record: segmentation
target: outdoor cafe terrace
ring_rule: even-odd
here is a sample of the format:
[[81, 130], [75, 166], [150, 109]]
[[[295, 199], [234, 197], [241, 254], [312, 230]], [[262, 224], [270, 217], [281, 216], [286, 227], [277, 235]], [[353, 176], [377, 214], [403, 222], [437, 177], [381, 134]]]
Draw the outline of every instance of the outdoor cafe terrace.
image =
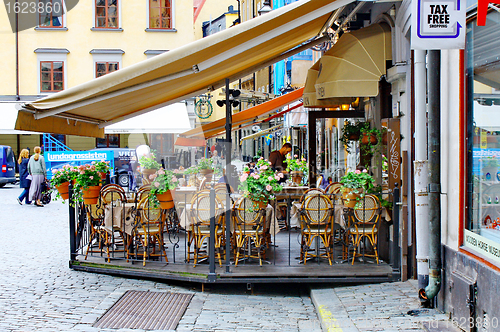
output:
[[[399, 231], [399, 188], [378, 195], [368, 195], [356, 200], [344, 199], [340, 190], [340, 183], [332, 183], [324, 190], [309, 187], [289, 181], [282, 183], [281, 190], [273, 193], [274, 198], [263, 204], [257, 204], [236, 188], [229, 187], [210, 174], [197, 174], [181, 180], [182, 185], [173, 190], [173, 208], [161, 208], [150, 196], [151, 184], [146, 184], [133, 191], [126, 191], [118, 185], [110, 184], [103, 186], [92, 205], [70, 200], [69, 208], [71, 269], [116, 275], [164, 280], [179, 280], [202, 283], [317, 282], [342, 282], [389, 281], [398, 279], [400, 266], [397, 244]], [[392, 202], [392, 208], [380, 207], [379, 196]]]

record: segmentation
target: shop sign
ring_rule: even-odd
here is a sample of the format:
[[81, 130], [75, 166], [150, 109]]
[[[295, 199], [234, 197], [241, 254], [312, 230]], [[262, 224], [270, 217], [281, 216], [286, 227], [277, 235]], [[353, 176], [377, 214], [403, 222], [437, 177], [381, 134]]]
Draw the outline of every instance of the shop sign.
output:
[[496, 262], [500, 263], [500, 243], [496, 242], [485, 237], [475, 233], [468, 230], [464, 230], [464, 246], [471, 249], [488, 258]]
[[464, 49], [465, 45], [465, 20], [466, 8], [464, 0], [445, 1], [435, 0], [417, 0], [413, 2], [412, 21], [412, 32], [411, 45], [412, 49], [429, 50], [452, 49]]

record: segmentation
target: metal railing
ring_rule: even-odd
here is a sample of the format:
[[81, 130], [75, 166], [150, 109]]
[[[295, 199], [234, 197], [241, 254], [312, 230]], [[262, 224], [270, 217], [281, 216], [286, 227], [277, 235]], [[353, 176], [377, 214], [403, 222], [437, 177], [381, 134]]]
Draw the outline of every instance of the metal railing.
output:
[[[194, 267], [191, 271], [207, 274], [208, 282], [215, 281], [218, 274], [236, 272], [247, 267], [254, 267], [252, 274], [258, 273], [261, 259], [263, 265], [281, 267], [317, 266], [322, 270], [329, 268], [335, 269], [338, 264], [376, 264], [376, 259], [371, 256], [373, 247], [366, 239], [357, 243], [358, 247], [354, 248], [353, 234], [354, 210], [339, 205], [340, 195], [327, 194], [323, 195], [312, 194], [311, 198], [327, 197], [331, 205], [326, 213], [319, 204], [317, 214], [328, 213], [328, 220], [322, 224], [313, 225], [305, 210], [305, 199], [300, 203], [298, 194], [281, 194], [266, 207], [257, 209], [243, 205], [243, 210], [235, 210], [235, 203], [240, 199], [239, 195], [217, 192], [213, 187], [203, 193], [210, 196], [209, 216], [210, 220], [209, 233], [203, 239], [203, 243], [194, 243], [196, 215], [202, 208], [193, 206], [190, 193], [175, 193], [176, 209], [160, 210], [159, 232], [153, 223], [144, 227], [139, 204], [140, 198], [135, 192], [127, 193], [128, 201], [104, 205], [102, 198], [93, 206], [75, 202], [69, 204], [70, 256], [71, 262], [84, 261], [123, 266], [145, 264], [146, 268], [170, 270], [180, 266]], [[397, 186], [393, 192], [382, 193], [392, 201], [392, 214], [388, 208], [385, 212], [386, 216], [377, 222], [377, 246], [380, 263], [390, 264], [396, 276], [400, 270], [399, 225], [400, 192]], [[254, 223], [251, 227], [236, 225], [252, 218], [244, 215], [242, 219], [237, 213], [259, 214], [262, 224]], [[222, 213], [224, 222], [223, 230], [217, 226], [216, 197], [225, 202]], [[237, 248], [236, 237], [239, 230], [241, 236], [249, 236], [244, 248]], [[203, 254], [195, 268], [193, 263], [195, 249]], [[263, 228], [260, 236], [266, 238], [260, 240], [247, 234], [259, 231], [259, 227]], [[331, 234], [322, 241], [321, 232], [325, 232], [325, 227]], [[366, 203], [361, 199], [358, 203], [358, 209]], [[222, 240], [216, 248], [216, 240], [219, 236]], [[147, 213], [159, 213], [154, 208]], [[236, 264], [238, 249], [241, 256]], [[219, 254], [223, 263], [219, 267]], [[353, 256], [355, 248], [358, 255]], [[164, 248], [166, 255], [161, 254]]]

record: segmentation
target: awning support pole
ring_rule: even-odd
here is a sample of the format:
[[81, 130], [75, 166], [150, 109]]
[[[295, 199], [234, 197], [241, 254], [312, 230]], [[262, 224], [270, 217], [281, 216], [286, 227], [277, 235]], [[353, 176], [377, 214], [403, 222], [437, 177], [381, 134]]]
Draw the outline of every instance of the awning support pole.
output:
[[230, 172], [230, 168], [232, 152], [232, 141], [231, 137], [232, 125], [232, 102], [230, 99], [229, 82], [229, 78], [225, 78], [225, 85], [226, 119], [226, 139], [225, 150], [224, 154], [226, 163], [226, 170], [225, 179], [227, 192], [226, 197], [226, 209], [225, 213], [226, 231], [226, 272], [229, 273], [230, 271], [230, 261], [231, 245], [229, 240], [231, 237], [230, 229], [231, 219], [230, 183], [234, 183], [234, 181], [229, 182], [229, 178], [233, 175]]

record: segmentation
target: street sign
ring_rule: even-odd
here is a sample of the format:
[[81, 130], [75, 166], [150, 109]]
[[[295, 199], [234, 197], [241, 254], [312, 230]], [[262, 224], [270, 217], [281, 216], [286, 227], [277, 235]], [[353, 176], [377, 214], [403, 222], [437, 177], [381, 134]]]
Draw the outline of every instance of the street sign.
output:
[[466, 11], [465, 0], [455, 0], [451, 1], [435, 0], [417, 0], [413, 2], [412, 21], [412, 34], [411, 45], [412, 49], [429, 50], [454, 49], [463, 49], [465, 46], [465, 17]]

